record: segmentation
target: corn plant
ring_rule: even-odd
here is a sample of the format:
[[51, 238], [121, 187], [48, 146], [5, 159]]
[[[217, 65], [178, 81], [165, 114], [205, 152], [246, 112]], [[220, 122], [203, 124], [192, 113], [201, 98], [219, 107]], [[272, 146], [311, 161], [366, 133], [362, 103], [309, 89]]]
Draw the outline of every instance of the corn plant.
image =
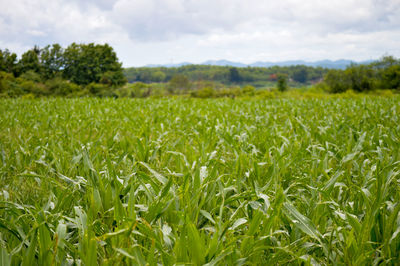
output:
[[311, 265], [395, 265], [400, 261], [400, 104], [399, 97], [349, 100], [300, 100], [164, 99], [1, 99], [0, 111], [0, 265], [227, 265], [274, 265], [278, 264]]

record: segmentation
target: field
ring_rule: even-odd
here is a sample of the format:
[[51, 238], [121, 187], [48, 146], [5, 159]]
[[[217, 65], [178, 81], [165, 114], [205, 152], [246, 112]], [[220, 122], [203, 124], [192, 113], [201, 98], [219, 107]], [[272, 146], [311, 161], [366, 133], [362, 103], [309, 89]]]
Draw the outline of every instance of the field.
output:
[[201, 265], [274, 265], [278, 264], [309, 265], [396, 265], [400, 260], [400, 97], [378, 98], [309, 100], [155, 99], [2, 99], [0, 105], [0, 265], [139, 265], [172, 264]]

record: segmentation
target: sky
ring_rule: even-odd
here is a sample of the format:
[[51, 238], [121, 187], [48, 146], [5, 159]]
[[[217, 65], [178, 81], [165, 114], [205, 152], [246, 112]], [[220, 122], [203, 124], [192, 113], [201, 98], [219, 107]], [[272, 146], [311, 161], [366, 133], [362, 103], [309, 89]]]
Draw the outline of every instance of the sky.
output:
[[206, 0], [0, 0], [0, 49], [8, 49], [20, 55], [35, 45], [42, 47], [49, 44], [58, 43], [65, 47], [72, 43], [108, 43], [113, 47], [124, 67], [186, 62], [199, 63], [209, 60], [218, 60], [223, 59], [245, 63], [264, 61], [307, 60], [305, 61], [348, 59], [357, 61], [377, 59], [385, 55], [400, 57], [400, 0]]

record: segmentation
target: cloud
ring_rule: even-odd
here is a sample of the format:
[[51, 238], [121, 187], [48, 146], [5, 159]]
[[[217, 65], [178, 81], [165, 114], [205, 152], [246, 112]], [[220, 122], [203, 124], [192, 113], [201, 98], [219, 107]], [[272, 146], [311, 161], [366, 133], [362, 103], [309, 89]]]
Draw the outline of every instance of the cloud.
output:
[[107, 42], [113, 45], [124, 62], [135, 62], [135, 58], [144, 63], [154, 60], [158, 63], [168, 61], [172, 58], [182, 58], [182, 61], [209, 59], [225, 56], [232, 60], [238, 59], [247, 61], [251, 59], [264, 60], [279, 56], [283, 59], [309, 57], [344, 57], [352, 59], [362, 57], [361, 50], [364, 54], [364, 58], [387, 52], [400, 56], [397, 45], [400, 41], [400, 0], [333, 0], [329, 1], [311, 0], [306, 1], [294, 0], [276, 1], [254, 0], [88, 0], [52, 0], [16, 0], [10, 1], [0, 0], [0, 37], [2, 48], [19, 49], [37, 44], [42, 46], [56, 42], [66, 45], [72, 42]]
[[109, 17], [128, 31], [132, 38], [139, 39], [161, 40], [171, 38], [175, 38], [187, 34], [206, 34], [211, 32], [234, 31], [239, 29], [268, 31], [277, 27], [290, 29], [305, 28], [311, 31], [320, 33], [346, 31], [363, 32], [377, 31], [388, 28], [395, 28], [400, 26], [400, 18], [395, 15], [400, 13], [400, 1], [370, 1], [351, 0], [345, 1], [341, 0], [323, 1], [316, 0], [302, 1], [295, 0], [283, 1], [270, 1], [250, 0], [246, 1], [232, 0], [197, 1], [189, 0], [136, 0], [132, 1], [126, 0], [120, 0], [114, 5]]

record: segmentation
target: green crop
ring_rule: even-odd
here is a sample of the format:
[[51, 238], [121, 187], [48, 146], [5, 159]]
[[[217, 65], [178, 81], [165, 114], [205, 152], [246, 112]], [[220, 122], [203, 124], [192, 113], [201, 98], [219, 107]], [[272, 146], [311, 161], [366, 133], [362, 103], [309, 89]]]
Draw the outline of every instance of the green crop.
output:
[[305, 265], [396, 265], [400, 260], [400, 103], [398, 97], [348, 100], [240, 100], [148, 99], [142, 100], [120, 99], [46, 99], [38, 100], [4, 99], [0, 101], [0, 265], [183, 265], [271, 265], [282, 264]]

